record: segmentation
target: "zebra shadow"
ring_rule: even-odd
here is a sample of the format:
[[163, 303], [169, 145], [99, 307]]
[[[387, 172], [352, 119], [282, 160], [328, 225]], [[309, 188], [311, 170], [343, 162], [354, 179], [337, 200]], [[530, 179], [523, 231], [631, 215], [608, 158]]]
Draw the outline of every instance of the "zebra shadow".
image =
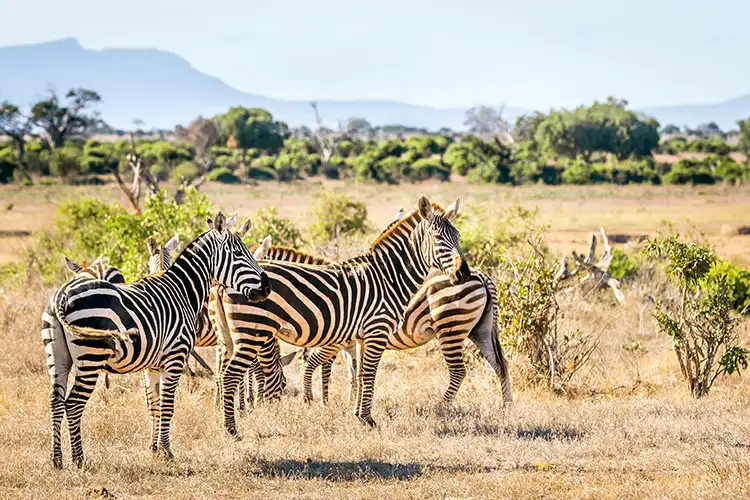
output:
[[322, 479], [333, 481], [354, 481], [372, 479], [406, 480], [421, 476], [424, 472], [422, 465], [414, 463], [405, 464], [384, 462], [376, 460], [342, 461], [314, 460], [309, 458], [305, 461], [292, 459], [270, 460], [255, 458], [251, 463], [248, 474], [260, 477]]
[[437, 437], [478, 436], [483, 437], [502, 436], [531, 441], [539, 440], [546, 441], [580, 441], [586, 437], [586, 431], [567, 426], [555, 427], [541, 425], [537, 426], [509, 426], [488, 422], [476, 421], [458, 422], [443, 422], [435, 428], [434, 432]]

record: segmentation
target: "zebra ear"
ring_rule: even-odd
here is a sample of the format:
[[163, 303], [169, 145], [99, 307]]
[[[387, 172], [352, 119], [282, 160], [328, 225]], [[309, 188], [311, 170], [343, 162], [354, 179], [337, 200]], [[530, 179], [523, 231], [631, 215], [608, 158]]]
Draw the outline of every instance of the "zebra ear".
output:
[[178, 247], [179, 245], [179, 236], [176, 232], [175, 235], [166, 243], [164, 247], [165, 251], [169, 254], [173, 253]]
[[154, 255], [158, 253], [159, 252], [159, 248], [155, 240], [151, 235], [147, 239], [147, 247], [150, 255]]
[[233, 214], [233, 215], [226, 219], [226, 229], [227, 231], [231, 230], [234, 226], [236, 222], [236, 214]]
[[406, 214], [406, 213], [402, 204], [399, 208], [399, 209], [394, 218], [393, 222], [395, 222], [403, 218]]
[[95, 267], [93, 266], [100, 265], [105, 267], [107, 266], [109, 261], [107, 256], [102, 255], [102, 256], [97, 257], [92, 263], [90, 267]]
[[242, 239], [252, 227], [252, 221], [249, 217], [237, 231], [236, 234]]
[[253, 255], [254, 259], [258, 260], [259, 259], [263, 258], [266, 252], [271, 245], [271, 237], [269, 234], [263, 241], [256, 249]]
[[75, 274], [81, 271], [83, 268], [79, 265], [73, 262], [65, 256], [64, 258], [65, 262], [66, 269], [72, 273]]
[[421, 196], [418, 203], [419, 210], [420, 214], [424, 219], [428, 219], [432, 217], [433, 213], [433, 208], [429, 200], [425, 196]]
[[453, 204], [447, 207], [444, 211], [444, 216], [448, 221], [452, 221], [456, 216], [458, 212], [460, 204], [460, 196], [458, 196]]
[[226, 219], [223, 213], [219, 211], [214, 218], [212, 222], [209, 218], [209, 221], [208, 219], [209, 227], [215, 230], [221, 234], [225, 231], [226, 227]]

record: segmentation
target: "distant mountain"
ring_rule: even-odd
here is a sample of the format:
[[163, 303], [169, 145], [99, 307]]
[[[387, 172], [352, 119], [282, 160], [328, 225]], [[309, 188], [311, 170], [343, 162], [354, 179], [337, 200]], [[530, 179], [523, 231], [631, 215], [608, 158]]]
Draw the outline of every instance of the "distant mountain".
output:
[[[293, 125], [313, 125], [314, 117], [309, 101], [286, 101], [240, 91], [213, 77], [200, 72], [178, 55], [154, 49], [121, 49], [87, 50], [74, 37], [56, 41], [34, 44], [0, 47], [0, 65], [3, 69], [3, 76], [0, 80], [0, 101], [8, 99], [21, 105], [26, 105], [45, 95], [51, 84], [59, 93], [78, 85], [95, 90], [102, 96], [101, 111], [106, 122], [117, 128], [131, 128], [133, 119], [141, 118], [148, 127], [169, 127], [186, 123], [200, 114], [208, 116], [223, 112], [233, 105], [267, 108], [275, 117]], [[461, 129], [465, 109], [439, 109], [392, 101], [361, 100], [353, 101], [318, 100], [318, 107], [327, 125], [332, 126], [349, 117], [364, 117], [374, 125], [399, 124], [436, 130], [442, 127]], [[524, 110], [505, 108], [506, 118], [515, 120]]]
[[[287, 101], [240, 91], [217, 78], [198, 71], [184, 59], [172, 53], [154, 49], [117, 49], [91, 50], [84, 48], [74, 37], [54, 41], [34, 44], [0, 47], [0, 68], [4, 69], [0, 82], [0, 101], [9, 100], [20, 105], [27, 105], [44, 96], [51, 85], [60, 93], [77, 86], [94, 89], [102, 95], [101, 111], [106, 122], [117, 128], [131, 128], [133, 119], [143, 119], [147, 127], [171, 128], [177, 124], [184, 124], [199, 115], [210, 116], [223, 112], [233, 105], [267, 108], [275, 117], [293, 125], [313, 125], [314, 117], [308, 101]], [[319, 108], [328, 127], [350, 117], [364, 117], [374, 125], [398, 124], [435, 130], [445, 126], [461, 131], [465, 108], [442, 109], [384, 100], [356, 100], [352, 101], [318, 100]], [[750, 116], [750, 94], [722, 103], [649, 108], [641, 111], [657, 118], [662, 125], [669, 123], [694, 127], [714, 120], [724, 129], [736, 128], [736, 120]], [[529, 110], [506, 107], [503, 116], [511, 122]]]
[[679, 127], [687, 126], [694, 128], [701, 124], [715, 122], [722, 130], [726, 131], [738, 128], [736, 121], [750, 117], [750, 93], [723, 102], [711, 104], [690, 104], [675, 106], [667, 106], [648, 108], [641, 110], [645, 114], [657, 118], [661, 125], [673, 124]]

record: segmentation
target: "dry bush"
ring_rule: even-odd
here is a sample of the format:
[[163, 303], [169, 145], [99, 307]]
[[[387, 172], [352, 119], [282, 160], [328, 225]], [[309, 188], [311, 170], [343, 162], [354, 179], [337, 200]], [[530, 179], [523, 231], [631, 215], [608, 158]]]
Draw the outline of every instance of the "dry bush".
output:
[[543, 242], [543, 233], [534, 233], [529, 240], [531, 248], [526, 257], [516, 258], [506, 256], [501, 259], [502, 273], [497, 285], [500, 327], [506, 343], [527, 358], [533, 370], [531, 376], [546, 381], [550, 388], [564, 390], [572, 378], [587, 362], [597, 345], [595, 338], [578, 330], [571, 330], [564, 333], [560, 331], [559, 324], [561, 312], [557, 297], [560, 272], [548, 265], [544, 254], [540, 249]]

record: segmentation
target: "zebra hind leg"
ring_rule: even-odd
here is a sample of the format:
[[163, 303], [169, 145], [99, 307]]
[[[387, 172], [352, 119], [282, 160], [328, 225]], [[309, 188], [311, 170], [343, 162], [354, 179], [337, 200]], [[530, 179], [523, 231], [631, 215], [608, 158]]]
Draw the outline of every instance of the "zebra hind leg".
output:
[[313, 401], [312, 384], [312, 378], [315, 370], [321, 365], [330, 359], [332, 359], [341, 348], [341, 345], [330, 345], [315, 349], [305, 362], [303, 381], [304, 394], [303, 399], [307, 404]]
[[43, 317], [42, 339], [45, 344], [45, 351], [50, 382], [49, 405], [52, 432], [51, 457], [54, 469], [62, 469], [62, 463], [61, 428], [66, 406], [65, 402], [67, 390], [68, 377], [72, 366], [71, 356], [61, 330], [54, 328], [49, 315]]
[[329, 383], [333, 365], [335, 358], [334, 357], [324, 362], [321, 366], [321, 398], [324, 405], [328, 404], [329, 387]]
[[444, 403], [451, 403], [454, 399], [467, 373], [463, 358], [463, 343], [465, 339], [465, 335], [449, 335], [441, 335], [438, 339], [440, 346], [441, 352], [446, 362], [448, 368], [450, 380], [449, 385], [443, 396]]
[[82, 446], [81, 427], [82, 415], [86, 404], [94, 390], [102, 366], [92, 371], [88, 370], [94, 367], [88, 367], [86, 372], [82, 373], [77, 370], [75, 375], [74, 382], [68, 395], [65, 401], [65, 412], [67, 416], [71, 445], [71, 451], [73, 463], [79, 468], [83, 466], [84, 455]]

